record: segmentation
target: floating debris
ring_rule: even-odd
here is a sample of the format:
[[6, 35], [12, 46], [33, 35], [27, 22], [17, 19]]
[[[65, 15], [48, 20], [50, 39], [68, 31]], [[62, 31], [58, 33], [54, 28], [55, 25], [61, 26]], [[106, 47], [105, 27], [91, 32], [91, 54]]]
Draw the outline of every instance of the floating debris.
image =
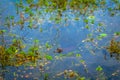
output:
[[32, 66], [30, 66], [30, 69], [34, 69], [34, 67]]
[[53, 52], [58, 53], [62, 53], [63, 51], [63, 49], [62, 48], [58, 48]]
[[23, 77], [27, 78], [31, 77], [27, 74]]
[[65, 78], [73, 78], [78, 76], [78, 75], [75, 71], [71, 70], [64, 70], [64, 71], [57, 74], [56, 76], [60, 76], [64, 75]]
[[118, 76], [120, 72], [120, 70], [116, 70], [116, 71], [112, 73], [112, 76]]

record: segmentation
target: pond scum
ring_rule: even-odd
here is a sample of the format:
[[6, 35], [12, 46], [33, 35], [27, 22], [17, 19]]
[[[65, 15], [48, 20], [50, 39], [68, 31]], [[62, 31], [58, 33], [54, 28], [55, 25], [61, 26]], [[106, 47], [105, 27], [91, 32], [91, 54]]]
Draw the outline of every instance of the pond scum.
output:
[[[15, 3], [16, 9], [16, 13], [19, 17], [17, 21], [15, 20], [16, 16], [11, 15], [6, 17], [5, 20], [4, 26], [9, 30], [10, 30], [11, 26], [14, 27], [18, 26], [18, 24], [22, 31], [26, 26], [31, 29], [37, 29], [37, 25], [35, 24], [42, 21], [38, 18], [40, 18], [44, 19], [43, 14], [48, 14], [52, 17], [49, 18], [49, 20], [53, 21], [57, 24], [60, 24], [62, 21], [65, 22], [70, 18], [63, 14], [63, 13], [69, 10], [76, 16], [74, 20], [79, 20], [79, 17], [77, 17], [81, 15], [85, 16], [83, 20], [83, 21], [86, 25], [85, 28], [89, 30], [91, 27], [90, 28], [89, 24], [94, 24], [95, 20], [94, 11], [98, 10], [99, 9], [107, 9], [109, 12], [110, 16], [113, 16], [119, 12], [120, 8], [120, 1], [118, 0], [110, 0], [115, 6], [111, 8], [106, 6], [106, 0], [36, 0], [38, 1], [32, 0], [27, 0], [24, 2], [23, 0], [19, 0], [19, 1]], [[31, 69], [35, 68], [38, 64], [36, 62], [39, 61], [44, 61], [40, 63], [39, 62], [39, 66], [40, 70], [42, 71], [44, 66], [48, 64], [50, 60], [60, 60], [64, 58], [65, 57], [72, 56], [78, 58], [80, 58], [80, 62], [83, 66], [85, 70], [86, 73], [88, 73], [88, 71], [87, 66], [85, 61], [81, 59], [81, 55], [79, 54], [68, 53], [67, 55], [63, 55], [62, 52], [63, 52], [62, 48], [57, 48], [54, 52], [58, 53], [60, 55], [54, 57], [46, 53], [41, 52], [39, 49], [39, 40], [34, 40], [34, 44], [33, 45], [29, 47], [28, 51], [24, 51], [26, 47], [26, 45], [24, 44], [22, 39], [17, 39], [15, 34], [12, 34], [9, 36], [15, 39], [12, 39], [11, 44], [6, 44], [5, 35], [6, 33], [8, 36], [7, 31], [8, 30], [0, 30], [0, 55], [0, 68], [3, 69], [6, 67], [11, 66], [15, 67], [26, 66], [26, 65], [31, 67]], [[81, 75], [76, 71], [69, 69], [65, 69], [65, 70], [58, 73], [53, 77], [60, 77], [64, 76], [65, 77], [61, 80], [65, 79], [79, 80], [91, 80]], [[104, 48], [107, 50], [111, 56], [111, 57], [115, 57], [118, 60], [120, 60], [120, 41], [116, 41], [115, 39], [110, 40], [110, 41], [109, 45]], [[107, 77], [106, 77], [102, 67], [100, 66], [99, 66], [95, 69], [97, 73], [96, 80], [107, 80]], [[102, 32], [102, 28], [97, 31], [101, 32], [99, 36], [98, 34], [97, 40], [101, 40], [107, 36], [107, 34]], [[43, 76], [43, 80], [51, 80], [48, 74], [46, 73], [45, 72]], [[92, 34], [87, 34], [91, 37], [88, 39], [84, 41], [90, 42], [94, 42], [94, 37], [93, 39], [91, 35], [94, 35]], [[0, 74], [0, 80], [4, 80], [4, 76], [3, 75], [5, 71], [4, 70], [2, 71], [1, 69]], [[48, 50], [53, 47], [48, 43], [46, 41], [46, 45], [45, 43], [46, 50]], [[117, 71], [113, 73], [113, 76], [115, 76], [120, 72], [118, 71]], [[116, 32], [115, 35], [116, 36], [120, 36], [120, 32]], [[23, 76], [25, 77], [21, 76], [24, 80], [24, 78], [29, 78], [29, 76], [27, 75]], [[14, 71], [13, 74], [15, 77], [19, 77], [18, 76]], [[101, 23], [99, 23], [98, 26], [105, 26]], [[40, 32], [42, 32], [43, 31], [41, 27]], [[33, 79], [35, 80], [39, 80], [38, 77], [37, 79]], [[28, 24], [25, 26], [26, 22]], [[61, 17], [65, 17], [64, 19]], [[41, 16], [42, 14], [42, 17], [38, 17]], [[52, 15], [50, 14], [51, 12], [52, 14]], [[16, 78], [13, 79], [16, 80]]]

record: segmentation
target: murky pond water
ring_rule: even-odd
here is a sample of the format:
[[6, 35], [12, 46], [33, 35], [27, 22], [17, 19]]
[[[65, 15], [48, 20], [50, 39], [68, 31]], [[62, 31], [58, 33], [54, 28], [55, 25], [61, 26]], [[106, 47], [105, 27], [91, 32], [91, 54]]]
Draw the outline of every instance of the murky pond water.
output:
[[[115, 31], [116, 32], [120, 32], [120, 16], [119, 12], [114, 16], [110, 16], [108, 12], [101, 9], [99, 9], [94, 12], [94, 16], [95, 20], [94, 24], [90, 24], [87, 26], [83, 19], [84, 19], [84, 16], [78, 16], [79, 20], [74, 20], [75, 16], [71, 13], [68, 11], [64, 12], [69, 15], [69, 19], [65, 22], [65, 21], [60, 22], [62, 23], [57, 24], [47, 19], [50, 15], [48, 14], [44, 15], [45, 20], [42, 20], [41, 16], [36, 16], [41, 18], [37, 24], [36, 22], [37, 26], [36, 29], [31, 29], [27, 27], [23, 27], [22, 31], [18, 24], [18, 26], [8, 28], [4, 26], [6, 16], [13, 15], [15, 16], [15, 20], [18, 21], [19, 16], [16, 13], [16, 9], [14, 5], [16, 1], [17, 0], [1, 0], [0, 7], [0, 30], [6, 29], [7, 33], [5, 33], [5, 41], [7, 45], [8, 46], [14, 38], [19, 38], [23, 40], [23, 42], [26, 46], [25, 51], [26, 51], [30, 48], [28, 47], [34, 45], [34, 40], [39, 40], [39, 49], [42, 54], [43, 55], [47, 54], [51, 55], [48, 60], [44, 59], [40, 60], [38, 60], [34, 63], [29, 63], [17, 67], [13, 66], [2, 66], [1, 62], [0, 64], [0, 80], [119, 80], [120, 78], [120, 55], [118, 55], [117, 59], [116, 57], [112, 57], [105, 47], [108, 46], [111, 39], [115, 37], [116, 41], [120, 41], [120, 37], [118, 36], [114, 36]], [[18, 35], [15, 37], [10, 37], [8, 33], [12, 33]], [[102, 38], [98, 36], [100, 35], [101, 33], [105, 36], [101, 39], [96, 39], [98, 38]], [[2, 45], [2, 36], [0, 36], [1, 41], [0, 45]], [[60, 48], [62, 51], [60, 52], [56, 50]], [[48, 48], [44, 47], [47, 46]], [[77, 78], [82, 77], [79, 79]], [[112, 4], [107, 4], [110, 5]], [[99, 26], [102, 25], [101, 27]]]

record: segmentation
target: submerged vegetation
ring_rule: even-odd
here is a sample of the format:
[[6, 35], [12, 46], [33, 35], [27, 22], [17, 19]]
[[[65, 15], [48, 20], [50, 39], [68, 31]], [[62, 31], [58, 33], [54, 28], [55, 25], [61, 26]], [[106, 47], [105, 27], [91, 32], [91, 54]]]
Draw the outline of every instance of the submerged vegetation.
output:
[[11, 45], [10, 47], [6, 48], [4, 46], [0, 46], [0, 60], [1, 58], [0, 62], [2, 66], [20, 66], [25, 63], [30, 62], [35, 62], [36, 60], [36, 59], [40, 58], [39, 55], [36, 54], [36, 56], [34, 52], [32, 53], [29, 52], [28, 54], [23, 51], [19, 50], [20, 48], [21, 50], [21, 46], [19, 49], [15, 44]]
[[112, 39], [110, 42], [110, 44], [107, 48], [107, 49], [110, 54], [112, 58], [114, 56], [118, 61], [120, 58], [120, 41], [115, 41], [115, 39]]
[[108, 50], [111, 54], [114, 53], [120, 54], [120, 42], [119, 41], [115, 41], [113, 38], [110, 42], [110, 44], [107, 48]]
[[[107, 32], [106, 24], [102, 21], [98, 21], [96, 18], [95, 12], [100, 11], [106, 11], [108, 16], [109, 14], [111, 17], [119, 15], [120, 9], [120, 1], [118, 0], [108, 0], [110, 1], [104, 0], [17, 0], [14, 6], [16, 10], [16, 13], [12, 14], [5, 15], [3, 19], [1, 17], [2, 12], [0, 12], [0, 69], [4, 69], [11, 66], [16, 67], [18, 72], [13, 72], [14, 80], [18, 77], [24, 78], [28, 78], [32, 75], [31, 71], [28, 75], [27, 73], [23, 75], [18, 76], [19, 72], [23, 72], [18, 69], [23, 66], [25, 67], [23, 68], [30, 67], [29, 70], [36, 69], [34, 68], [39, 69], [38, 71], [39, 76], [45, 80], [60, 78], [61, 80], [65, 79], [74, 80], [91, 80], [91, 76], [97, 80], [107, 80], [107, 76], [106, 78], [104, 71], [104, 68], [99, 65], [94, 69], [97, 74], [96, 75], [98, 76], [90, 75], [90, 71], [84, 58], [82, 55], [85, 48], [87, 50], [91, 53], [95, 55], [96, 51], [94, 50], [99, 50], [104, 49], [99, 46], [99, 42], [109, 38], [108, 37], [108, 36], [112, 36]], [[59, 45], [60, 44], [59, 40], [60, 36], [60, 34], [62, 34], [61, 30], [66, 27], [63, 26], [67, 26], [68, 30], [69, 29], [68, 24], [72, 22], [70, 21], [77, 21], [82, 23], [84, 24], [79, 26], [83, 26], [82, 28], [78, 28], [78, 30], [81, 29], [88, 32], [88, 34], [84, 33], [85, 38], [80, 42], [83, 44], [78, 45], [75, 51], [70, 50], [70, 48], [65, 49], [65, 48]], [[33, 32], [29, 33], [30, 31], [35, 30], [39, 30], [39, 34], [43, 34], [44, 35], [45, 31], [49, 32], [49, 31], [45, 29], [43, 24], [47, 24], [44, 22], [47, 22], [53, 24], [53, 29], [54, 27], [56, 31], [55, 36], [55, 38], [53, 38], [53, 41], [47, 38], [49, 35], [45, 35], [47, 40], [43, 41], [43, 43], [38, 39], [34, 39]], [[117, 60], [120, 60], [120, 41], [116, 41], [115, 39], [111, 39], [109, 44], [104, 48], [108, 51], [111, 56], [115, 56]], [[57, 66], [63, 68], [64, 65], [60, 66], [60, 63], [56, 63], [60, 61], [62, 62], [62, 65], [67, 58], [69, 62], [71, 62], [67, 69], [62, 70], [64, 71], [53, 72], [52, 74], [49, 72], [50, 68], [54, 68], [51, 65], [55, 66], [56, 70], [57, 69], [55, 65], [57, 64]], [[119, 31], [113, 33], [112, 37], [114, 37], [118, 39], [119, 40], [120, 35]], [[79, 69], [84, 69], [80, 71], [84, 72], [87, 76], [83, 75], [78, 71], [70, 68], [78, 68], [79, 66]], [[0, 73], [0, 80], [1, 80], [1, 74], [3, 74], [4, 74], [5, 70], [1, 70]], [[111, 75], [115, 74], [119, 76], [120, 71], [116, 71]], [[26, 39], [28, 34], [32, 34], [30, 39]], [[72, 42], [74, 42], [72, 38], [74, 38], [74, 36], [68, 40]], [[109, 6], [109, 4], [113, 4], [115, 6]], [[74, 33], [70, 32], [73, 34], [77, 34], [77, 32]], [[40, 80], [37, 78], [35, 78], [35, 80]], [[14, 30], [16, 30], [17, 33], [16, 34]], [[22, 32], [25, 35], [21, 35]], [[45, 36], [40, 37], [41, 39]], [[82, 49], [83, 48], [81, 46], [86, 47]], [[49, 74], [54, 76], [49, 76]], [[60, 26], [61, 27], [56, 27], [56, 26]], [[18, 29], [19, 32], [17, 32]], [[75, 58], [76, 62], [74, 60]], [[26, 32], [29, 31], [28, 33]], [[30, 40], [30, 45], [29, 43]]]
[[[85, 23], [91, 22], [89, 23], [94, 24], [95, 21], [94, 12], [100, 9], [108, 9], [109, 13], [110, 11], [111, 16], [115, 15], [116, 12], [116, 14], [118, 13], [120, 9], [119, 8], [119, 4], [120, 4], [119, 0], [113, 1], [115, 0], [111, 0], [110, 3], [117, 5], [116, 6], [112, 8], [108, 6], [107, 5], [107, 1], [105, 0], [91, 0], [93, 1], [89, 0], [59, 0], [61, 1], [53, 0], [40, 0], [36, 1], [32, 0], [27, 0], [25, 1], [21, 0], [17, 2], [16, 3], [16, 12], [20, 18], [16, 21], [14, 16], [8, 16], [6, 17], [6, 21], [5, 25], [9, 27], [12, 25], [12, 26], [19, 25], [20, 25], [21, 29], [22, 29], [26, 26], [30, 28], [38, 28], [38, 24], [42, 24], [44, 20], [53, 21], [55, 21], [57, 23], [61, 23], [63, 21], [67, 22], [70, 19], [66, 12], [70, 12], [72, 14], [76, 16], [75, 20], [79, 20], [80, 19], [79, 16], [82, 15], [85, 17], [84, 22], [85, 20]], [[46, 20], [45, 15], [50, 15]], [[86, 26], [87, 29], [90, 26]], [[88, 18], [87, 20], [86, 18], [87, 16]], [[27, 25], [24, 24], [28, 23], [27, 24]]]

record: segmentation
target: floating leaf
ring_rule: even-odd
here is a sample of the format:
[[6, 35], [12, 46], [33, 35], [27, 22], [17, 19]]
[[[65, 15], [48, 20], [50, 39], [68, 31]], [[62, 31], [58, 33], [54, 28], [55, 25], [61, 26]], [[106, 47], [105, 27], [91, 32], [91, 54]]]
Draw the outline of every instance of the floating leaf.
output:
[[39, 43], [39, 40], [37, 39], [34, 40], [35, 43]]
[[79, 77], [75, 80], [86, 80], [85, 77]]
[[12, 37], [16, 37], [16, 34], [11, 33], [7, 34]]
[[74, 55], [74, 53], [73, 52], [69, 52], [67, 55], [68, 57], [69, 55], [69, 57]]
[[104, 69], [100, 66], [99, 65], [96, 69], [96, 71], [102, 71]]
[[32, 10], [28, 7], [25, 7], [25, 12], [28, 13]]
[[17, 40], [18, 39], [13, 39], [12, 41], [14, 44]]
[[89, 29], [90, 28], [88, 24], [84, 27], [87, 29]]
[[45, 45], [46, 47], [47, 48], [51, 48], [52, 47], [47, 41]]
[[4, 32], [2, 33], [6, 32], [6, 30], [1, 30]]
[[84, 19], [84, 21], [87, 25], [88, 23], [88, 19]]
[[79, 20], [79, 17], [77, 17], [73, 19], [78, 20]]
[[28, 27], [31, 28], [33, 27], [33, 25], [32, 21], [30, 21]]
[[38, 51], [40, 49], [38, 47], [34, 47], [34, 51]]
[[44, 29], [40, 28], [40, 32], [43, 32], [43, 30]]
[[96, 21], [92, 20], [90, 22], [91, 24], [95, 24], [93, 23]]
[[0, 30], [0, 35], [4, 33], [5, 32], [7, 31], [5, 30]]
[[101, 22], [97, 24], [99, 25], [97, 26], [103, 26], [105, 25]]
[[112, 16], [116, 15], [114, 14], [116, 13], [112, 11], [110, 14]]
[[44, 80], [48, 80], [48, 76], [49, 76], [46, 72], [44, 75]]
[[23, 51], [21, 51], [20, 54], [27, 54]]
[[33, 2], [35, 0], [27, 0], [25, 1], [29, 4]]
[[34, 56], [35, 55], [34, 52], [30, 51], [28, 53], [29, 56]]
[[120, 32], [115, 32], [114, 35], [116, 36], [120, 36]]
[[53, 56], [47, 55], [44, 57], [48, 60], [52, 60], [53, 58], [51, 57]]
[[108, 35], [105, 33], [101, 33], [97, 38], [100, 40]]
[[81, 54], [76, 54], [76, 57], [81, 57]]
[[34, 14], [32, 11], [29, 11], [29, 14], [31, 17], [35, 15]]
[[89, 16], [88, 19], [93, 20], [95, 19], [95, 16]]
[[81, 64], [82, 63], [86, 62], [84, 60], [80, 60]]
[[102, 37], [106, 37], [108, 35], [105, 33], [101, 33], [100, 36]]
[[13, 21], [14, 17], [15, 16], [10, 16], [10, 20], [11, 18]]

